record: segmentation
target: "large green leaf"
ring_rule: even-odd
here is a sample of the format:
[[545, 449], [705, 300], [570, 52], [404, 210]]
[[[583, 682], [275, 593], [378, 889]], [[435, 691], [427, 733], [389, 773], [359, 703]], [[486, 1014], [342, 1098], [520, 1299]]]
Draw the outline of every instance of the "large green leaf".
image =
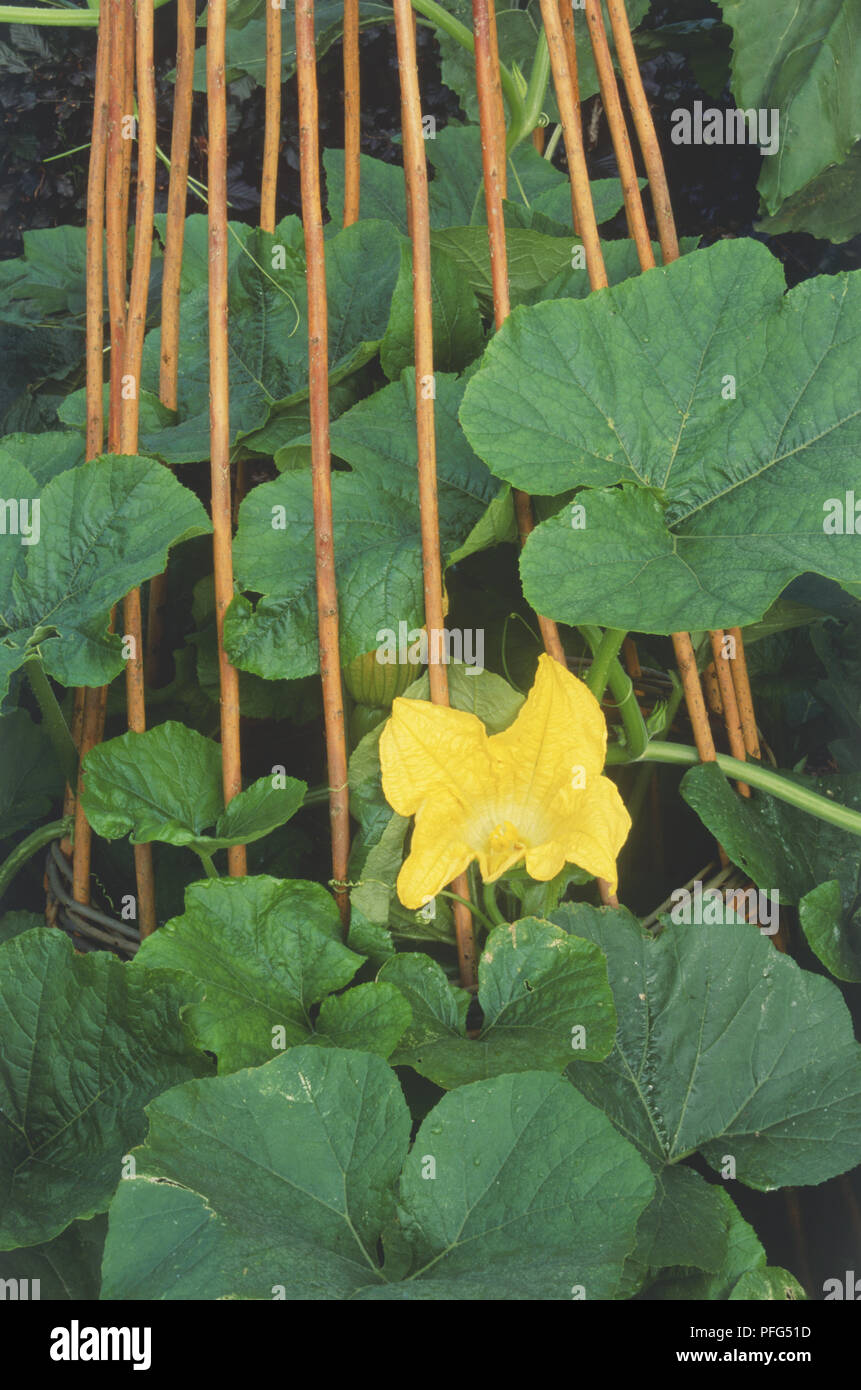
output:
[[488, 937], [479, 965], [478, 999], [484, 1020], [478, 1038], [466, 1038], [467, 991], [451, 988], [441, 967], [427, 956], [410, 953], [395, 955], [384, 965], [379, 977], [397, 986], [410, 1003], [413, 1019], [391, 1061], [410, 1066], [445, 1089], [508, 1072], [564, 1070], [573, 1057], [596, 1060], [606, 1057], [615, 1039], [616, 1019], [603, 956], [599, 947], [533, 918], [496, 928]]
[[108, 455], [68, 470], [48, 481], [40, 495], [40, 542], [25, 548], [26, 556], [0, 600], [0, 698], [9, 676], [38, 646], [48, 672], [67, 685], [100, 685], [117, 674], [123, 667], [120, 638], [107, 635], [110, 608], [133, 587], [165, 569], [169, 548], [189, 537], [206, 533], [212, 528], [200, 501], [165, 469], [147, 458]]
[[573, 1285], [583, 1285], [588, 1298], [612, 1297], [652, 1184], [648, 1169], [603, 1116], [562, 1080], [540, 1073], [501, 1077], [447, 1094], [425, 1120], [408, 1155], [410, 1115], [395, 1076], [380, 1058], [357, 1052], [302, 1047], [258, 1068], [177, 1088], [150, 1106], [150, 1139], [136, 1154], [138, 1177], [121, 1184], [113, 1206], [103, 1268], [103, 1298], [191, 1298], [244, 1297], [267, 1299], [279, 1293], [288, 1298], [571, 1299]]
[[578, 486], [592, 488], [575, 499], [586, 511], [575, 515], [567, 507], [534, 530], [520, 560], [524, 592], [538, 612], [567, 623], [591, 622], [650, 632], [743, 625], [757, 620], [793, 577], [809, 569], [848, 584], [861, 579], [861, 550], [854, 535], [826, 534], [827, 500], [842, 497], [855, 484], [853, 459], [861, 446], [856, 370], [861, 332], [861, 277], [857, 273], [811, 279], [785, 294], [782, 268], [764, 247], [752, 241], [726, 241], [577, 302], [544, 303], [514, 312], [490, 343], [465, 395], [460, 417], [470, 443], [499, 476], [532, 493], [557, 495]]
[[[401, 379], [351, 409], [331, 425], [332, 453], [351, 465], [351, 471], [332, 474], [334, 538], [341, 626], [341, 656], [344, 663], [380, 645], [379, 631], [386, 627], [397, 633], [399, 621], [418, 628], [424, 621], [418, 498], [414, 374], [406, 371]], [[271, 482], [256, 487], [243, 502], [234, 547], [235, 574], [238, 587], [263, 596], [254, 607], [242, 596], [233, 602], [225, 620], [225, 640], [232, 663], [267, 678], [294, 678], [315, 673], [318, 664], [312, 491], [309, 473], [289, 470]], [[469, 447], [456, 420], [464, 383], [439, 372], [434, 378], [441, 541], [445, 560], [456, 552], [498, 490], [498, 485]]]
[[162, 1090], [210, 1071], [210, 1064], [192, 1045], [180, 1017], [182, 1007], [203, 994], [192, 979], [164, 971], [130, 970], [109, 954], [76, 955], [69, 939], [57, 930], [30, 930], [0, 947], [0, 1200], [0, 1250], [43, 1242], [58, 1234], [75, 1219], [104, 1211], [120, 1177], [121, 1158], [145, 1133], [143, 1106]]
[[[405, 237], [408, 233], [404, 171], [402, 167], [388, 163], [365, 154], [360, 154], [360, 201], [362, 217], [390, 221]], [[327, 235], [333, 235], [341, 224], [345, 189], [345, 150], [328, 148], [323, 151], [323, 164], [326, 176], [329, 215], [331, 219], [326, 228]]]
[[38, 434], [14, 433], [0, 438], [0, 464], [6, 493], [10, 491], [7, 481], [7, 470], [13, 463], [23, 466], [36, 482], [40, 488], [59, 473], [84, 462], [85, 454], [84, 441], [78, 433], [71, 431], [48, 430]]
[[349, 983], [364, 959], [341, 943], [341, 921], [333, 899], [320, 885], [261, 876], [240, 879], [211, 880], [192, 884], [186, 889], [185, 911], [144, 941], [134, 963], [185, 971], [206, 986], [205, 1001], [189, 1007], [187, 1018], [201, 1046], [217, 1054], [220, 1073], [269, 1062], [279, 1049], [310, 1041], [328, 1042], [350, 1031], [351, 1045], [376, 1052], [375, 1041], [389, 1028], [396, 1027], [390, 1052], [409, 1020], [409, 1009], [395, 989], [371, 984], [349, 992], [345, 1001], [359, 995], [358, 1007], [334, 1001], [315, 1029], [314, 1006]]
[[[813, 950], [833, 974], [844, 980], [861, 981], [861, 905], [858, 898], [861, 881], [861, 838], [819, 820], [814, 825], [807, 813], [773, 797], [755, 791], [751, 799], [740, 799], [714, 765], [704, 765], [690, 769], [682, 781], [682, 794], [708, 828], [717, 836], [731, 859], [747, 872], [762, 892], [777, 892], [782, 905], [798, 904], [801, 923]], [[861, 809], [861, 773], [814, 778], [797, 776], [793, 780], [852, 809]]]
[[[224, 805], [220, 746], [184, 724], [169, 720], [144, 733], [130, 732], [97, 746], [85, 757], [82, 801], [88, 820], [97, 834], [111, 840], [128, 834], [135, 845], [157, 840], [209, 854], [229, 846], [254, 842], [285, 823], [301, 806], [307, 785], [295, 778], [264, 776]], [[206, 827], [214, 825], [214, 833], [205, 833]]]
[[[272, 235], [257, 230], [247, 236], [229, 271], [230, 424], [232, 441], [242, 441], [308, 394], [307, 296], [301, 222], [293, 216], [283, 219]], [[345, 229], [326, 242], [329, 364], [333, 383], [359, 368], [377, 352], [388, 322], [391, 298], [399, 271], [401, 237], [389, 223], [367, 220]], [[143, 446], [168, 461], [185, 462], [208, 457], [209, 374], [208, 291], [204, 283], [184, 295], [181, 317], [178, 423], [147, 432]], [[158, 390], [160, 328], [146, 336], [141, 383], [153, 394]], [[375, 274], [366, 273], [372, 260]]]
[[[457, 262], [436, 246], [431, 247], [431, 293], [433, 340], [433, 359], [435, 371], [459, 373], [481, 353], [485, 341], [480, 312], [468, 279]], [[411, 246], [406, 244], [401, 247], [401, 269], [392, 300], [390, 317], [381, 349], [381, 363], [389, 380], [397, 380], [404, 368], [415, 363], [412, 258]]]
[[[792, 0], [719, 0], [725, 21], [733, 30], [732, 91], [740, 107], [780, 111], [779, 152], [765, 158], [758, 186], [768, 212], [776, 215], [788, 198], [801, 194], [793, 206], [791, 224], [784, 215], [782, 230], [807, 230], [841, 241], [861, 229], [858, 211], [861, 165], [858, 156], [861, 121], [861, 19], [855, 0], [811, 0], [802, 8]], [[851, 155], [851, 182], [833, 202], [834, 184], [826, 181], [836, 165], [845, 169]], [[818, 204], [816, 223], [811, 221], [810, 207]]]
[[699, 1301], [720, 1301], [740, 1298], [793, 1300], [805, 1298], [803, 1288], [789, 1271], [768, 1267], [766, 1253], [752, 1226], [744, 1220], [728, 1193], [719, 1187], [712, 1187], [712, 1199], [719, 1205], [725, 1228], [725, 1252], [718, 1267], [704, 1271], [683, 1267], [667, 1268], [650, 1284], [646, 1295], [649, 1300]]
[[618, 1044], [606, 1062], [570, 1065], [568, 1073], [574, 1085], [603, 1110], [657, 1170], [697, 1151], [719, 1172], [728, 1154], [735, 1159], [737, 1179], [759, 1190], [821, 1182], [856, 1165], [861, 1157], [861, 1049], [854, 1040], [851, 1019], [838, 989], [827, 980], [803, 971], [751, 926], [674, 926], [653, 937], [627, 912], [568, 905], [552, 913], [552, 920], [574, 933], [598, 941], [604, 949], [619, 1018]]

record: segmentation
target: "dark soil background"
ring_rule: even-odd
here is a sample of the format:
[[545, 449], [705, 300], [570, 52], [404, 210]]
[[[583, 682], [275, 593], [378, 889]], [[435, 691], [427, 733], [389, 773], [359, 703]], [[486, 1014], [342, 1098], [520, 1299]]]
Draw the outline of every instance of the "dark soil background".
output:
[[[29, 229], [83, 223], [93, 85], [95, 31], [39, 28], [0, 26], [0, 260], [22, 254], [22, 233]], [[700, 99], [707, 105], [734, 106], [727, 84], [729, 30], [716, 26], [706, 46], [687, 54], [665, 51], [650, 56], [643, 41], [643, 75], [663, 147], [679, 233], [712, 242], [724, 236], [753, 235], [758, 203], [756, 185], [761, 157], [755, 148], [710, 146], [707, 158], [700, 147], [673, 146], [669, 138], [671, 111]], [[788, 1267], [820, 1298], [823, 1280], [861, 1266], [858, 1172], [816, 1188], [763, 1195], [731, 1183], [732, 1196], [767, 1245], [771, 1263]], [[399, 91], [393, 32], [383, 26], [363, 31], [361, 38], [363, 151], [391, 162], [399, 162]], [[257, 223], [264, 91], [241, 81], [228, 89], [230, 144], [229, 195], [233, 217]], [[804, 234], [763, 239], [784, 264], [790, 286], [811, 275], [861, 267], [861, 237], [839, 248]], [[299, 211], [297, 88], [293, 78], [285, 85], [279, 183], [279, 215]], [[442, 85], [437, 47], [429, 28], [418, 26], [423, 109], [443, 124], [463, 117], [456, 98]], [[337, 43], [319, 64], [321, 147], [343, 146], [341, 48]], [[156, 13], [159, 144], [169, 150], [172, 86], [167, 77], [174, 65], [174, 15], [169, 5]], [[644, 36], [681, 19], [720, 19], [720, 11], [707, 0], [677, 0], [655, 5], [643, 27]], [[703, 864], [711, 850], [684, 807], [677, 826], [664, 827], [676, 855]], [[607, 177], [617, 173], [606, 123], [592, 98], [584, 117], [597, 116], [590, 160], [592, 176]], [[206, 183], [206, 118], [204, 97], [196, 95], [190, 173]], [[157, 211], [165, 210], [167, 170], [158, 165]], [[806, 969], [821, 969], [808, 953], [799, 957]], [[610, 234], [625, 235], [622, 213]], [[203, 211], [203, 204], [191, 195], [188, 211]], [[703, 1176], [715, 1177], [702, 1165]]]

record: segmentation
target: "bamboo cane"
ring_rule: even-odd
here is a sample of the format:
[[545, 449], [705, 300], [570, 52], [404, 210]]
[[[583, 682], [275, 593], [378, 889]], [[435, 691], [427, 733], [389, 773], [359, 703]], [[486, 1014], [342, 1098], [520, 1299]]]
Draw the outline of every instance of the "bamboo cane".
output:
[[679, 249], [666, 175], [654, 125], [646, 97], [634, 48], [624, 0], [606, 0], [619, 62], [647, 174], [664, 264], [679, 258]]
[[731, 669], [743, 734], [745, 749], [748, 757], [760, 762], [761, 753], [742, 633], [740, 628], [733, 627], [728, 630], [728, 635], [734, 639], [735, 649], [731, 664]]
[[297, 0], [295, 15], [300, 134], [300, 174], [308, 298], [308, 335], [312, 489], [315, 532], [315, 557], [319, 647], [329, 787], [329, 804], [335, 896], [345, 928], [349, 924], [350, 903], [347, 882], [350, 843], [348, 769], [340, 662], [339, 619], [334, 549], [329, 426], [328, 370], [328, 326], [325, 253], [319, 171], [318, 105], [313, 0]]
[[607, 117], [621, 182], [629, 234], [635, 243], [641, 270], [653, 269], [655, 261], [638, 182], [631, 145], [623, 112], [602, 14], [601, 0], [586, 0], [585, 9], [600, 87], [601, 97]]
[[540, 0], [542, 17], [547, 38], [555, 91], [562, 124], [572, 192], [572, 214], [584, 247], [590, 284], [592, 290], [608, 286], [608, 281], [600, 243], [586, 164], [579, 106], [574, 97], [566, 40], [556, 0]]
[[[136, 15], [136, 84], [139, 116], [135, 234], [123, 361], [123, 391], [119, 425], [121, 454], [135, 455], [138, 444], [140, 381], [152, 250], [156, 154], [156, 107], [154, 61], [154, 13], [152, 0], [138, 0]], [[131, 652], [126, 661], [126, 687], [129, 730], [140, 733], [146, 730], [143, 648], [140, 589], [134, 588], [123, 601], [124, 636], [131, 639]], [[151, 844], [134, 845], [138, 900], [138, 922], [142, 938], [152, 933], [157, 926]]]
[[[209, 316], [211, 505], [213, 530], [215, 609], [219, 668], [223, 790], [225, 805], [242, 790], [240, 743], [238, 671], [229, 663], [223, 644], [224, 615], [234, 595], [231, 520], [228, 325], [227, 140], [225, 66], [226, 0], [210, 0], [208, 9], [207, 50]], [[231, 876], [243, 876], [247, 870], [245, 846], [228, 848], [228, 865]]]
[[[87, 356], [87, 453], [98, 440], [98, 453], [102, 452], [104, 428], [102, 401], [103, 364], [92, 349], [98, 331], [94, 323], [97, 315], [101, 326], [103, 310], [101, 251], [98, 243], [103, 242], [106, 252], [107, 286], [110, 335], [108, 451], [118, 452], [123, 360], [126, 332], [126, 204], [124, 198], [123, 118], [129, 85], [126, 70], [129, 50], [126, 40], [126, 0], [110, 0], [100, 19], [100, 39], [104, 35], [105, 45], [103, 83], [107, 83], [107, 94], [96, 102], [91, 155], [92, 188], [88, 177], [87, 324], [89, 350]], [[78, 793], [75, 806], [72, 891], [75, 900], [88, 905], [90, 899], [92, 832], [81, 805], [82, 776], [80, 767], [87, 752], [101, 741], [106, 711], [107, 687], [85, 689], [79, 755]], [[104, 159], [104, 187], [100, 188], [99, 166]], [[95, 228], [104, 221], [104, 238]]]
[[344, 80], [344, 108], [345, 172], [343, 226], [348, 227], [358, 220], [360, 205], [360, 152], [361, 136], [360, 113], [359, 15], [358, 0], [344, 0], [343, 72]]
[[[177, 410], [181, 278], [186, 210], [193, 93], [195, 34], [195, 0], [177, 0], [177, 52], [172, 125], [168, 198], [162, 282], [159, 399], [171, 410]], [[167, 576], [164, 572], [152, 578], [149, 586], [145, 664], [148, 684], [157, 684], [159, 654], [164, 634], [164, 607], [167, 590]]]
[[[746, 750], [733, 679], [729, 659], [724, 653], [724, 631], [718, 630], [709, 633], [717, 681], [719, 686], [724, 719], [732, 756], [743, 762], [746, 756]], [[750, 788], [746, 783], [739, 781], [736, 785], [743, 796], [750, 797]]]
[[[429, 638], [429, 679], [432, 702], [447, 706], [449, 702], [446, 668], [440, 661], [439, 642], [434, 635], [443, 631], [444, 625], [436, 470], [430, 235], [427, 169], [422, 128], [414, 27], [410, 0], [393, 0], [400, 81], [404, 166], [412, 243], [417, 445], [425, 614]], [[453, 901], [453, 906], [461, 982], [465, 988], [475, 988], [477, 978], [472, 917], [465, 904]], [[461, 874], [451, 887], [460, 897], [468, 897], [467, 877]]]
[[281, 53], [282, 49], [281, 12], [276, 0], [266, 0], [266, 51], [264, 141], [261, 190], [260, 225], [265, 232], [274, 233], [276, 221], [277, 175], [280, 140], [281, 114]]

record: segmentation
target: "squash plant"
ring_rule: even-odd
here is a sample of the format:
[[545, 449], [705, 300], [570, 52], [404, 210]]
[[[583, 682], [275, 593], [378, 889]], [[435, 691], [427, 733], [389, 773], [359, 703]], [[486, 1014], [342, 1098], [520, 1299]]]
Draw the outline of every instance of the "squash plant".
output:
[[[588, 0], [581, 15], [535, 0], [493, 13], [486, 0], [413, 0], [466, 117], [437, 130], [423, 121], [408, 3], [209, 3], [195, 52], [192, 9], [181, 0], [168, 214], [147, 213], [155, 154], [151, 4], [112, 0], [71, 20], [99, 27], [89, 226], [25, 233], [23, 257], [0, 266], [0, 325], [27, 345], [33, 382], [0, 443], [0, 896], [0, 1267], [7, 1278], [58, 1270], [58, 1289], [111, 1299], [792, 1299], [815, 1293], [807, 1269], [774, 1267], [736, 1196], [826, 1183], [861, 1162], [861, 1056], [850, 1010], [861, 974], [861, 796], [856, 669], [861, 562], [855, 527], [861, 271], [819, 276], [787, 291], [782, 265], [762, 240], [678, 241], [631, 39], [648, 6]], [[852, 208], [825, 195], [853, 118], [841, 103], [819, 105], [823, 141], [789, 121], [785, 160], [760, 183], [770, 221], [843, 235]], [[358, 29], [393, 25], [402, 80], [404, 169], [358, 152]], [[266, 84], [262, 226], [228, 219], [224, 80]], [[726, 4], [738, 98], [790, 104], [819, 79], [793, 77], [766, 4]], [[276, 216], [280, 87], [298, 73], [303, 216]], [[316, 63], [343, 41], [347, 148], [318, 151]], [[726, 861], [706, 895], [684, 851], [650, 875], [659, 789], [665, 815]], [[621, 178], [589, 179], [578, 102], [600, 92], [616, 141]], [[210, 132], [208, 184], [188, 184], [188, 112], [205, 92]], [[130, 162], [116, 120], [137, 111], [136, 216], [128, 237]], [[631, 173], [615, 69], [626, 90], [647, 178]], [[780, 898], [779, 950], [756, 916], [757, 893]], [[752, 94], [753, 73], [775, 69], [775, 94]], [[773, 673], [796, 654], [804, 671], [792, 682]], [[858, 49], [857, 17], [845, 6], [840, 19]], [[125, 57], [135, 29], [137, 86]], [[611, 234], [623, 206], [631, 237]]]

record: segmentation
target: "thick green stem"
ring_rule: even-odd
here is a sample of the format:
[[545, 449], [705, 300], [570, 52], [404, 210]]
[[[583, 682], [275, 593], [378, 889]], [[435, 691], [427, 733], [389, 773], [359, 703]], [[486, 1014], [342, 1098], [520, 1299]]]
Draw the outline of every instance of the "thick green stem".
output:
[[196, 851], [205, 871], [207, 878], [216, 879], [220, 877], [214, 863], [211, 855], [201, 850]]
[[516, 121], [513, 112], [507, 141], [507, 148], [509, 152], [533, 131], [538, 124], [543, 109], [550, 73], [550, 60], [546, 33], [542, 30], [538, 42], [531, 70], [526, 94], [522, 104], [521, 112]]
[[71, 828], [73, 822], [71, 817], [39, 827], [22, 841], [18, 845], [0, 866], [0, 901], [4, 896], [18, 872], [29, 859], [47, 844], [66, 835]]
[[[626, 737], [625, 747], [611, 744], [608, 748], [607, 763], [630, 762], [640, 757], [648, 743], [649, 737], [634, 691], [632, 682], [615, 656], [609, 661], [608, 682], [613, 701], [621, 717]], [[592, 650], [593, 657], [597, 656], [605, 636], [600, 628], [592, 625], [581, 625], [577, 628]]]
[[60, 768], [67, 782], [74, 785], [77, 769], [77, 750], [54, 692], [42, 666], [41, 657], [30, 657], [25, 664], [24, 668], [42, 715], [44, 727], [49, 736]]
[[[850, 833], [861, 836], [861, 814], [760, 765], [755, 761], [742, 761], [718, 752], [716, 757], [717, 765], [727, 778], [743, 781], [756, 788]], [[691, 766], [700, 765], [700, 759], [695, 747], [652, 740], [637, 761]]]
[[[97, 27], [99, 22], [99, 4], [95, 3], [89, 8], [70, 8], [64, 7], [52, 8], [37, 6], [0, 5], [0, 23], [69, 27]], [[169, 2], [168, 0], [153, 0], [153, 4], [156, 9]]]
[[604, 633], [584, 681], [600, 703], [603, 698], [608, 681], [611, 664], [617, 656], [626, 635], [624, 630], [608, 628]]
[[492, 883], [484, 883], [482, 886], [482, 897], [485, 910], [487, 916], [495, 926], [506, 925], [506, 920], [499, 908], [496, 900], [495, 891], [495, 885]]
[[[414, 9], [447, 34], [469, 52], [474, 54], [475, 46], [473, 32], [433, 0], [411, 0]], [[524, 105], [512, 73], [504, 64], [500, 63], [500, 81], [505, 96], [508, 103], [512, 127], [522, 122]]]

